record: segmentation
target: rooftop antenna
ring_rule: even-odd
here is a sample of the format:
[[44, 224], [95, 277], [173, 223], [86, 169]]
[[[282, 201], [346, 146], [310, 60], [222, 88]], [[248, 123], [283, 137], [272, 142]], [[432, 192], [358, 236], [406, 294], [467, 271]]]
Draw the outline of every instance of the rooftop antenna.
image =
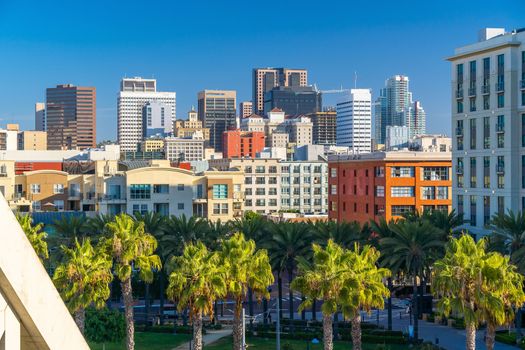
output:
[[355, 70], [354, 75], [354, 88], [357, 89], [357, 73]]

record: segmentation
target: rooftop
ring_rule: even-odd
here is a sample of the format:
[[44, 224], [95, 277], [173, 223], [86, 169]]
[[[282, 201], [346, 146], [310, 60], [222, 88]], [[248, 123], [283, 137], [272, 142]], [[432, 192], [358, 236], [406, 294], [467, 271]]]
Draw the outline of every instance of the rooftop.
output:
[[390, 161], [451, 161], [452, 157], [451, 152], [430, 152], [408, 151], [391, 151], [389, 152], [376, 152], [359, 154], [351, 155], [353, 154], [343, 155], [329, 155], [328, 160], [330, 162], [358, 162], [370, 160], [371, 161], [381, 160]]

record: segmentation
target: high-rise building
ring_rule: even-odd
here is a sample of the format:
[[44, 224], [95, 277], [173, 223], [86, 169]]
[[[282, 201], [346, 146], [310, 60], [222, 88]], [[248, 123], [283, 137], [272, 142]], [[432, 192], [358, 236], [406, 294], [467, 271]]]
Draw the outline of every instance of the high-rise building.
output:
[[508, 210], [519, 212], [525, 210], [525, 30], [507, 32], [503, 29], [489, 28], [480, 31], [478, 42], [456, 49], [453, 56], [447, 58], [451, 62], [452, 82], [452, 129], [454, 133], [452, 146], [453, 180], [453, 208], [467, 220], [466, 227], [470, 233], [483, 234], [490, 232], [486, 227], [494, 214], [504, 213]]
[[45, 107], [45, 103], [40, 102], [36, 102], [38, 103], [35, 103], [35, 130], [40, 131], [46, 131]]
[[256, 158], [257, 153], [262, 151], [265, 146], [265, 136], [264, 132], [250, 132], [238, 130], [228, 130], [223, 133], [223, 158], [241, 158], [243, 157]]
[[236, 103], [236, 91], [228, 90], [204, 90], [198, 93], [198, 119], [203, 122], [205, 128], [209, 128], [210, 134], [210, 146], [217, 151], [222, 151], [222, 136], [225, 131], [237, 128]]
[[307, 78], [307, 70], [303, 69], [275, 68], [254, 68], [252, 75], [252, 93], [253, 113], [263, 115], [264, 113], [264, 105], [265, 93], [271, 90], [275, 87], [283, 86], [284, 87], [292, 87], [307, 86], [308, 81]]
[[409, 147], [409, 128], [406, 126], [396, 126], [388, 125], [386, 128], [385, 146], [385, 150], [389, 151], [396, 150], [400, 150]]
[[322, 112], [318, 112], [305, 115], [310, 118], [312, 122], [313, 126], [313, 144], [322, 145], [336, 145], [336, 111], [324, 111]]
[[47, 135], [47, 145], [49, 150], [58, 150], [69, 149], [67, 150], [92, 148], [96, 146], [96, 87], [78, 87], [70, 84], [66, 84], [51, 88], [46, 89], [46, 102], [45, 115]]
[[278, 86], [264, 93], [264, 114], [266, 114], [274, 108], [278, 108], [284, 111], [286, 115], [300, 115], [322, 111], [322, 97], [321, 92], [310, 86], [293, 86], [289, 87], [285, 86]]
[[138, 145], [143, 140], [143, 130], [142, 126], [143, 114], [143, 109], [146, 103], [156, 101], [164, 104], [171, 109], [170, 113], [172, 118], [172, 123], [176, 118], [176, 92], [157, 92], [157, 83], [155, 79], [144, 79], [140, 77], [133, 78], [123, 78], [120, 85], [120, 91], [117, 98], [118, 110], [118, 124], [117, 137], [122, 151], [137, 151]]
[[356, 153], [364, 153], [371, 152], [371, 93], [369, 89], [351, 89], [337, 104], [336, 110], [337, 116], [337, 120], [336, 141], [338, 146], [345, 146], [349, 147], [351, 152]]
[[396, 75], [386, 80], [385, 87], [380, 90], [380, 95], [377, 99], [375, 105], [375, 136], [376, 142], [381, 144], [385, 143], [387, 126], [407, 126], [409, 129], [409, 137], [411, 138], [416, 135], [425, 133], [426, 129], [426, 120], [425, 113], [421, 104], [419, 101], [412, 102], [412, 94], [409, 90], [409, 77], [401, 75]]
[[253, 103], [250, 101], [244, 101], [239, 104], [239, 115], [241, 120], [249, 116], [253, 113]]
[[158, 136], [163, 137], [172, 134], [173, 130], [173, 118], [171, 112], [171, 107], [159, 101], [148, 101], [143, 108], [143, 118], [142, 123], [143, 137], [146, 138], [154, 136]]

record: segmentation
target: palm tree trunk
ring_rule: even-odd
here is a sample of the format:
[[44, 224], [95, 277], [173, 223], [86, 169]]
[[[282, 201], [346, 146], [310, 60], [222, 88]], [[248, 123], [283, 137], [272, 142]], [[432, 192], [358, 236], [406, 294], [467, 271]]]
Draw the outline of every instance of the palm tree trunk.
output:
[[316, 317], [316, 301], [318, 301], [314, 298], [312, 302], [312, 320], [316, 321], [314, 320], [318, 319]]
[[[301, 311], [301, 320], [304, 321], [306, 320], [306, 311], [307, 310], [303, 309]], [[306, 299], [304, 295], [301, 295], [301, 302], [304, 303]]]
[[475, 350], [476, 346], [476, 329], [474, 324], [472, 323], [467, 323], [466, 326], [466, 350]]
[[487, 322], [487, 327], [485, 341], [487, 349], [488, 350], [492, 350], [494, 349], [495, 341], [495, 337], [496, 329], [495, 325], [491, 322]]
[[233, 328], [233, 350], [243, 350], [242, 347], [242, 321], [241, 317], [242, 313], [242, 299], [239, 298], [236, 302], [234, 313]]
[[418, 301], [417, 299], [418, 295], [417, 276], [414, 276], [414, 280], [413, 281], [414, 285], [413, 286], [412, 311], [414, 323], [414, 339], [417, 341], [419, 337], [418, 332]]
[[122, 294], [124, 302], [125, 309], [126, 329], [126, 350], [134, 350], [135, 346], [134, 337], [134, 327], [133, 304], [133, 298], [132, 294], [131, 277], [121, 282]]
[[360, 350], [362, 349], [361, 336], [361, 317], [358, 311], [355, 316], [353, 316], [351, 320], [351, 331], [353, 347], [351, 348], [354, 350]]
[[332, 315], [327, 315], [323, 313], [323, 338], [324, 350], [333, 350], [333, 341], [332, 322]]
[[263, 324], [267, 324], [268, 322], [268, 300], [265, 298], [263, 298]]
[[159, 315], [160, 319], [159, 321], [160, 325], [164, 325], [164, 311], [165, 297], [164, 295], [165, 291], [165, 287], [164, 272], [162, 271], [160, 272], [159, 281], [159, 287], [160, 291], [159, 298]]
[[392, 284], [392, 278], [390, 277], [387, 279], [388, 283], [389, 294], [388, 301], [388, 311], [387, 309], [388, 317], [388, 330], [392, 330], [392, 295], [391, 297], [393, 287]]
[[192, 350], [201, 350], [203, 349], [202, 336], [202, 314], [201, 312], [197, 312], [193, 318], [193, 346]]
[[82, 334], [84, 334], [85, 330], [85, 309], [83, 308], [81, 308], [74, 312], [74, 320]]
[[149, 283], [145, 283], [145, 330], [149, 330], [149, 324], [150, 306], [150, 287]]
[[282, 280], [280, 274], [278, 276], [278, 294], [279, 316], [278, 314], [279, 319], [282, 319], [283, 314], [282, 307]]
[[252, 316], [251, 318], [250, 316], [250, 330], [254, 329], [253, 328], [253, 318], [254, 313], [253, 302], [253, 292], [251, 288], [248, 288], [248, 307], [249, 315]]
[[289, 319], [292, 320], [294, 319], [294, 307], [293, 292], [291, 286], [293, 275], [293, 270], [289, 268], [288, 273], [289, 293]]

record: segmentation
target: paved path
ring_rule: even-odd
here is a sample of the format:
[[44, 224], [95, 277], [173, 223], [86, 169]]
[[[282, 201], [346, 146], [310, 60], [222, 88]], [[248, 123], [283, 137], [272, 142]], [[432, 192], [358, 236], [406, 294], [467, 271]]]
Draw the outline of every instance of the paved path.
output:
[[[208, 330], [206, 334], [203, 337], [203, 346], [209, 345], [224, 337], [228, 336], [232, 334], [232, 329], [230, 328], [223, 328], [225, 329], [217, 330]], [[171, 350], [189, 350], [190, 348], [190, 344], [191, 343], [187, 342]]]

